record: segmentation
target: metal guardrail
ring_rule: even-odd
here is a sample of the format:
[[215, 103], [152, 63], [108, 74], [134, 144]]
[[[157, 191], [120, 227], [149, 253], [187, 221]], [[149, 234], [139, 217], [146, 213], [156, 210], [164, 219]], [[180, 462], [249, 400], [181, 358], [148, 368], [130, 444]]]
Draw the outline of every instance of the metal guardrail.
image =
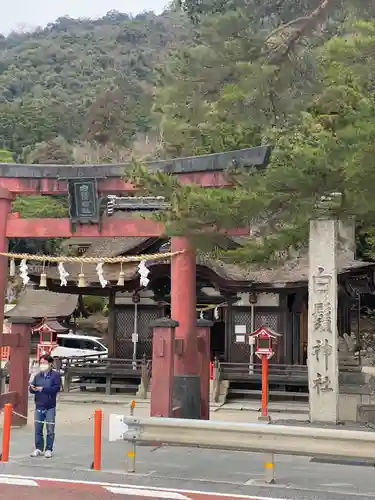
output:
[[128, 472], [135, 472], [136, 444], [153, 445], [158, 444], [216, 449], [266, 453], [264, 468], [266, 483], [274, 483], [274, 454], [338, 458], [348, 458], [370, 460], [375, 460], [375, 433], [370, 431], [358, 431], [262, 424], [256, 424], [164, 418], [134, 418], [125, 416], [123, 419], [124, 427], [123, 439], [128, 442]]

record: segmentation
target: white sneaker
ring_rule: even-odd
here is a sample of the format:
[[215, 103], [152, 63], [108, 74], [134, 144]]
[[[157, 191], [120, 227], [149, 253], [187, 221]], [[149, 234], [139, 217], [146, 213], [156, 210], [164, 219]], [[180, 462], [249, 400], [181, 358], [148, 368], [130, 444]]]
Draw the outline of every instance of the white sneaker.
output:
[[43, 455], [43, 452], [41, 450], [37, 449], [35, 449], [30, 455], [30, 457], [38, 457]]
[[44, 457], [47, 458], [52, 458], [52, 452], [49, 450], [48, 450], [44, 453]]

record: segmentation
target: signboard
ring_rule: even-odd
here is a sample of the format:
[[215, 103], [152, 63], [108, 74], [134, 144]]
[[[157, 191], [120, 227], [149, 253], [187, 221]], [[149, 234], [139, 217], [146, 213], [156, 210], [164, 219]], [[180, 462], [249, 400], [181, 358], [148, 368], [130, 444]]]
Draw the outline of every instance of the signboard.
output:
[[69, 204], [70, 218], [73, 223], [87, 224], [92, 223], [99, 223], [100, 218], [98, 196], [98, 190], [97, 181], [94, 179], [68, 179]]

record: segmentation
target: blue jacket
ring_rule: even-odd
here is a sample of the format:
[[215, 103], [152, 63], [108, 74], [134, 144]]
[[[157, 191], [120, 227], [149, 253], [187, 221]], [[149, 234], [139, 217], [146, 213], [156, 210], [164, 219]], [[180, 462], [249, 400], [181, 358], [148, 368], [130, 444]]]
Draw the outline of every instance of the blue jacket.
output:
[[[35, 401], [36, 409], [42, 409], [47, 410], [56, 407], [56, 399], [57, 395], [60, 390], [61, 384], [60, 376], [58, 372], [52, 370], [45, 373], [41, 372], [37, 373], [33, 379], [31, 379], [30, 385], [29, 389], [30, 393], [35, 395]], [[41, 387], [43, 388], [42, 391], [34, 391], [31, 387], [31, 385]]]

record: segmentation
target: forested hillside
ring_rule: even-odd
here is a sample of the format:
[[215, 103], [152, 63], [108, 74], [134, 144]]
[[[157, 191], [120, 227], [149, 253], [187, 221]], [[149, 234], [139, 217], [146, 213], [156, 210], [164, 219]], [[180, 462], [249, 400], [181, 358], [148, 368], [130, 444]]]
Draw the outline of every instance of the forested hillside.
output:
[[[75, 163], [124, 160], [133, 151], [165, 157], [216, 152], [270, 143], [274, 148], [270, 167], [261, 175], [234, 171], [235, 188], [231, 190], [203, 190], [193, 186], [180, 186], [168, 176], [151, 177], [139, 166], [131, 178], [147, 191], [170, 198], [173, 210], [163, 216], [169, 233], [191, 233], [209, 223], [224, 228], [256, 223], [258, 237], [229, 257], [236, 261], [276, 260], [288, 250], [305, 244], [309, 220], [316, 211], [317, 203], [326, 193], [341, 192], [343, 201], [338, 211], [341, 218], [355, 216], [361, 233], [361, 250], [367, 258], [373, 255], [375, 208], [373, 189], [375, 182], [375, 3], [371, 0], [181, 0], [181, 4], [160, 16], [145, 14], [132, 19], [123, 14], [111, 13], [97, 21], [62, 19], [42, 30], [29, 34], [15, 34], [0, 40], [0, 146], [10, 151], [16, 161]], [[38, 210], [60, 213], [60, 206], [49, 210], [39, 199]], [[18, 204], [25, 216], [34, 213], [29, 204]]]
[[[191, 41], [189, 24], [182, 13], [168, 12], [160, 16], [148, 13], [131, 18], [125, 14], [110, 12], [104, 18], [94, 21], [63, 18], [48, 26], [33, 33], [18, 34], [14, 33], [7, 37], [0, 37], [0, 147], [8, 149], [21, 159], [31, 154], [31, 161], [46, 157], [45, 149], [35, 157], [32, 153], [35, 145], [59, 137], [58, 147], [49, 148], [48, 154], [59, 149], [56, 159], [68, 160], [72, 152], [65, 142], [86, 144], [85, 153], [90, 153], [89, 143], [102, 147], [103, 155], [112, 155], [130, 146], [136, 134], [148, 132], [153, 127], [151, 113], [155, 67], [162, 64], [169, 50]], [[99, 151], [96, 146], [92, 151]]]

